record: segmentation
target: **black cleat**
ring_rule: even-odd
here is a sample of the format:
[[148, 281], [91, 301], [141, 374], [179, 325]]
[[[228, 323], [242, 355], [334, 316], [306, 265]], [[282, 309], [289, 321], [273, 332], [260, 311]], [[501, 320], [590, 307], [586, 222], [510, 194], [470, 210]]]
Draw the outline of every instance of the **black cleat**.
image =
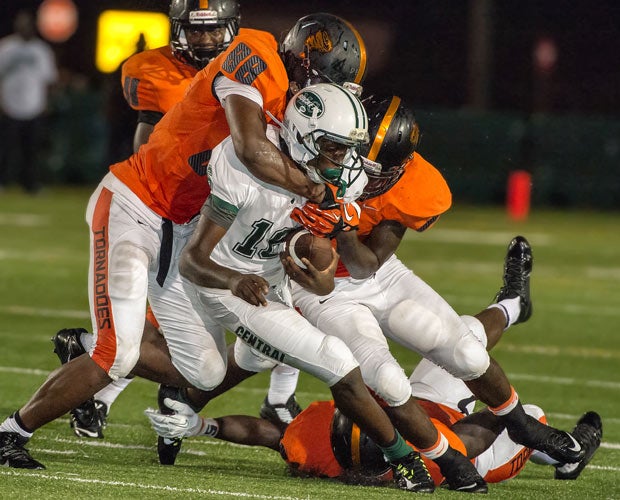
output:
[[80, 335], [83, 333], [89, 333], [84, 328], [76, 328], [74, 329], [62, 329], [51, 338], [54, 345], [54, 354], [55, 352], [63, 365], [72, 359], [73, 359], [87, 352], [86, 351], [80, 340]]
[[[77, 437], [103, 438], [103, 429], [106, 423], [107, 411], [107, 405], [90, 398], [70, 412], [70, 425]], [[89, 333], [84, 328], [75, 328], [73, 329], [62, 329], [51, 338], [54, 345], [54, 352], [63, 364], [86, 353], [86, 351], [80, 339], [81, 333]], [[97, 407], [97, 403], [105, 407], [102, 412], [101, 407]]]
[[424, 493], [433, 493], [435, 489], [434, 483], [423, 460], [418, 452], [412, 452], [407, 455], [399, 459], [390, 462], [396, 486], [400, 489], [413, 492]]
[[[157, 448], [160, 464], [165, 465], [174, 465], [182, 444], [182, 438], [165, 438], [158, 435]], [[187, 400], [183, 395], [181, 389], [176, 387], [160, 384], [158, 391], [158, 401], [159, 411], [163, 414], [172, 414], [175, 412], [167, 407], [164, 402], [165, 398], [181, 401], [189, 404]]]
[[[555, 460], [562, 463], [575, 463], [581, 461], [585, 454], [585, 450], [581, 445], [572, 435], [567, 432], [556, 429], [550, 427], [546, 436], [542, 439], [530, 444], [514, 440], [522, 444], [531, 448], [536, 449], [545, 453]], [[510, 431], [508, 435], [512, 437]]]
[[302, 409], [296, 400], [294, 393], [289, 398], [285, 404], [272, 404], [268, 402], [268, 397], [266, 396], [260, 408], [260, 417], [271, 422], [279, 427], [286, 426], [291, 423], [294, 418], [301, 413]]
[[107, 422], [107, 405], [100, 401], [91, 398], [86, 401], [70, 412], [70, 425], [77, 437], [100, 438], [104, 438], [103, 431]]
[[436, 460], [444, 477], [441, 487], [451, 490], [466, 493], [475, 493], [486, 494], [489, 490], [486, 482], [480, 475], [471, 461], [461, 453], [451, 448], [442, 456]]
[[533, 264], [533, 258], [531, 246], [523, 236], [517, 236], [509, 243], [504, 265], [503, 285], [495, 297], [495, 302], [497, 303], [505, 299], [519, 297], [521, 308], [519, 316], [514, 324], [522, 323], [526, 321], [531, 317], [533, 308], [530, 293], [530, 276]]
[[590, 410], [580, 418], [572, 432], [572, 434], [581, 444], [585, 451], [583, 458], [579, 462], [573, 463], [567, 463], [557, 466], [555, 472], [555, 479], [564, 480], [573, 480], [577, 478], [592, 458], [594, 454], [601, 444], [602, 434], [602, 422], [599, 414]]
[[0, 466], [25, 469], [45, 469], [44, 465], [32, 458], [28, 451], [24, 446], [28, 439], [16, 433], [10, 432], [0, 432]]

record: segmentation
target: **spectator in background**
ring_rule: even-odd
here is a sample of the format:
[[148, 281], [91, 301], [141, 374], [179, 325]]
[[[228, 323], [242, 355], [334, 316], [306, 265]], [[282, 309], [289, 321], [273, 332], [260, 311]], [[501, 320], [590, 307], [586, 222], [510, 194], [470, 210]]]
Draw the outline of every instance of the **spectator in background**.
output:
[[0, 102], [3, 137], [5, 142], [0, 159], [0, 187], [7, 181], [9, 169], [19, 173], [18, 180], [26, 191], [33, 194], [39, 191], [41, 184], [40, 174], [37, 168], [45, 117], [47, 110], [50, 86], [56, 82], [58, 76], [54, 54], [50, 46], [37, 37], [33, 13], [23, 10], [16, 15], [14, 22], [14, 33], [0, 40]]

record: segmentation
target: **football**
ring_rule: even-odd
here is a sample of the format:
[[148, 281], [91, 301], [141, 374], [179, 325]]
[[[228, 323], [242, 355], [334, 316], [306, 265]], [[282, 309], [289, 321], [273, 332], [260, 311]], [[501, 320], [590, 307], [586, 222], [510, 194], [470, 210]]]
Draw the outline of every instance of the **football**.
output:
[[305, 228], [301, 228], [290, 232], [285, 241], [285, 252], [292, 257], [293, 261], [302, 269], [307, 269], [306, 265], [300, 260], [305, 257], [311, 262], [313, 266], [322, 271], [328, 267], [332, 259], [331, 248], [332, 248], [331, 241], [327, 238], [323, 238], [315, 236]]

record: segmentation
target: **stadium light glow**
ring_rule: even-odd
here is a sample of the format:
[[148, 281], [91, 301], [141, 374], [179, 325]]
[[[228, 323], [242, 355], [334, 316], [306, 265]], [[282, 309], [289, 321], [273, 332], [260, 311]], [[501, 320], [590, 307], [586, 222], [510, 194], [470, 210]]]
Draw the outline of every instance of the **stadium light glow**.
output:
[[99, 71], [106, 73], [114, 72], [124, 60], [136, 52], [137, 45], [141, 34], [144, 36], [147, 48], [154, 48], [166, 45], [169, 41], [169, 19], [165, 14], [153, 12], [109, 10], [101, 13], [98, 20], [96, 51], [96, 66]]

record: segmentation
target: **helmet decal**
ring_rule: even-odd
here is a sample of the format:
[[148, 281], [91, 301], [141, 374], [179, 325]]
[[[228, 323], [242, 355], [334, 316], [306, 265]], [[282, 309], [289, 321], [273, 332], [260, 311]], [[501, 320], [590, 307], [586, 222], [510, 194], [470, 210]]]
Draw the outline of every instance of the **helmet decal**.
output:
[[327, 53], [333, 51], [333, 44], [330, 38], [328, 33], [324, 29], [310, 35], [306, 38], [305, 43], [309, 50], [316, 50], [322, 53]]
[[302, 91], [294, 102], [295, 108], [302, 115], [309, 118], [318, 118], [322, 116], [324, 112], [325, 106], [319, 95], [311, 91]]
[[194, 24], [200, 23], [206, 21], [210, 21], [217, 20], [218, 16], [217, 11], [209, 10], [199, 10], [195, 11], [189, 11], [189, 19], [190, 23]]

